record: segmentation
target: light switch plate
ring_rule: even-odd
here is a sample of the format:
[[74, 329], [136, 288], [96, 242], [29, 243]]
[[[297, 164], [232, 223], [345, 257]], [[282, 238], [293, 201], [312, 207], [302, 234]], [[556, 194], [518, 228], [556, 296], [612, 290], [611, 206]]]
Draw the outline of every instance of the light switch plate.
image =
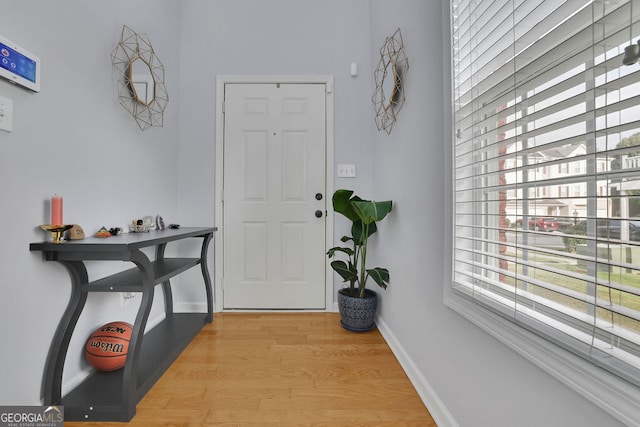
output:
[[337, 177], [356, 177], [356, 165], [354, 164], [338, 164], [337, 167]]
[[13, 102], [11, 99], [0, 96], [0, 129], [8, 132], [12, 132], [13, 112]]

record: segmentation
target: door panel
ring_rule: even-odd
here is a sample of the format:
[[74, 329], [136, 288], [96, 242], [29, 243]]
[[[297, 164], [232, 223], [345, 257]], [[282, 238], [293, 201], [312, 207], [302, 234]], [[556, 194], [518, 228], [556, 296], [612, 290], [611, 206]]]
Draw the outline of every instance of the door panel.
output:
[[[325, 194], [326, 149], [325, 84], [226, 84], [225, 89], [223, 228], [223, 297], [225, 309], [284, 309], [325, 308], [325, 197], [320, 201], [315, 198], [316, 193]], [[320, 219], [315, 216], [317, 209], [324, 213]]]

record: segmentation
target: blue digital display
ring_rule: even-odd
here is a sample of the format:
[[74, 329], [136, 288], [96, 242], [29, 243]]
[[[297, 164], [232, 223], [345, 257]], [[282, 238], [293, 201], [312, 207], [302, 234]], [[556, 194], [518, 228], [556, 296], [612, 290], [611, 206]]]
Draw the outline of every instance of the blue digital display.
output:
[[12, 49], [8, 46], [0, 42], [0, 66], [8, 71], [34, 83], [36, 82], [36, 62], [33, 60]]

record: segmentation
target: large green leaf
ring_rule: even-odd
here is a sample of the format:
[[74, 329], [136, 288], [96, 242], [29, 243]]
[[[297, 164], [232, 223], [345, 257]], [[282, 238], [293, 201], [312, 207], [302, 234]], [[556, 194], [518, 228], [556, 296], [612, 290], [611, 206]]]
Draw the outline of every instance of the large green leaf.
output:
[[349, 282], [357, 280], [357, 272], [352, 264], [347, 265], [344, 261], [333, 261], [330, 265], [344, 280], [345, 282]]
[[370, 224], [374, 222], [382, 220], [392, 209], [392, 201], [384, 201], [380, 202], [359, 200], [361, 201], [352, 200], [351, 203], [357, 215], [364, 224]]
[[[361, 246], [364, 242], [364, 229], [363, 231], [364, 226], [361, 220], [359, 219], [352, 223], [352, 228], [351, 230], [353, 238], [356, 244]], [[369, 224], [367, 238], [369, 237], [377, 231], [377, 227], [374, 221], [374, 223]]]
[[334, 192], [332, 200], [333, 206], [334, 211], [343, 215], [352, 221], [357, 221], [359, 217], [355, 211], [351, 202], [352, 201], [362, 200], [358, 196], [350, 197], [354, 194], [352, 190], [339, 189]]
[[368, 269], [366, 270], [369, 275], [378, 285], [384, 289], [386, 289], [389, 281], [390, 277], [388, 269], [377, 267], [373, 269]]
[[354, 253], [353, 249], [346, 247], [334, 247], [328, 250], [327, 254], [328, 258], [332, 258], [335, 254], [337, 252], [342, 252], [348, 255], [348, 256], [352, 256], [355, 254]]

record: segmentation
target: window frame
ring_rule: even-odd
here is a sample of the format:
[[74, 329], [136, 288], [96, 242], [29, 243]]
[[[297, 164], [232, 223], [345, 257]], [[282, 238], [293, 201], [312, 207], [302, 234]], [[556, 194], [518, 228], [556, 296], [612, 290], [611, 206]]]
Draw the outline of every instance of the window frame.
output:
[[[453, 66], [450, 62], [451, 43], [450, 30], [446, 27], [444, 49], [447, 84], [451, 91], [445, 95], [446, 108], [450, 109], [450, 126], [446, 130], [445, 155], [448, 159], [447, 182], [448, 190], [445, 197], [446, 226], [449, 231], [447, 242], [447, 249], [451, 256], [446, 265], [446, 277], [451, 278], [444, 286], [444, 300], [445, 305], [477, 326], [490, 335], [622, 422], [629, 425], [640, 425], [640, 401], [633, 396], [638, 396], [638, 387], [608, 371], [599, 368], [591, 362], [484, 307], [461, 293], [454, 291], [455, 227], [455, 219], [451, 212], [456, 212], [455, 187], [454, 183], [455, 159], [454, 142], [456, 133], [454, 126], [455, 109], [453, 92], [455, 79]], [[567, 186], [566, 192], [571, 194], [571, 189]], [[451, 10], [449, 10], [449, 22], [451, 22]]]

